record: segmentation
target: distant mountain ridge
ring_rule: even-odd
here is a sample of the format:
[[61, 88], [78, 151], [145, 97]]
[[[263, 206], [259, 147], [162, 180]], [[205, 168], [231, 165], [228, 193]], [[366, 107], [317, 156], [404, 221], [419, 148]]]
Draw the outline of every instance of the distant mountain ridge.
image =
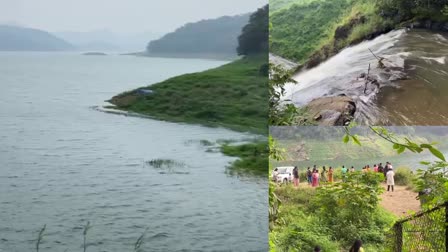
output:
[[242, 28], [248, 23], [251, 13], [233, 16], [224, 16], [219, 18], [203, 20], [196, 22], [186, 24], [172, 32], [165, 35], [159, 39], [151, 41], [147, 44], [146, 53], [149, 56], [159, 56], [174, 57], [178, 56], [193, 57], [197, 56], [201, 57], [205, 55], [233, 56], [237, 56], [238, 38], [242, 31]]
[[118, 51], [142, 51], [142, 50], [150, 40], [158, 38], [161, 34], [153, 32], [125, 33], [114, 32], [107, 30], [96, 30], [92, 31], [86, 31], [82, 32], [72, 31], [63, 31], [53, 33], [57, 36], [69, 42], [78, 48], [78, 50], [84, 51], [89, 50]]
[[45, 31], [37, 29], [21, 27], [17, 26], [9, 25], [0, 25], [0, 51], [61, 51], [74, 50], [75, 48], [72, 44]]

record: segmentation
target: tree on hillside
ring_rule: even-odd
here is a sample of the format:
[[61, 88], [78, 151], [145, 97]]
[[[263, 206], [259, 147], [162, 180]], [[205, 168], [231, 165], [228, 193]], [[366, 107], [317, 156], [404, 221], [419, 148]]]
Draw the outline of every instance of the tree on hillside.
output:
[[238, 55], [250, 55], [254, 54], [267, 53], [269, 48], [268, 44], [269, 30], [269, 10], [268, 5], [266, 5], [259, 9], [254, 13], [250, 17], [249, 22], [242, 30], [242, 32], [238, 39], [239, 44], [237, 50]]

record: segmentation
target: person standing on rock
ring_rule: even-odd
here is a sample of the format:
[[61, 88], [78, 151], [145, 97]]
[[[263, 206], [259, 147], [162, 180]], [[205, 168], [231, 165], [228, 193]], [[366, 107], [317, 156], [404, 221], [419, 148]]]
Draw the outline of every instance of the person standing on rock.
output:
[[387, 190], [388, 192], [391, 188], [393, 193], [394, 191], [394, 176], [395, 174], [393, 170], [392, 166], [389, 167], [391, 167], [386, 174]]
[[293, 178], [294, 186], [297, 187], [298, 187], [299, 181], [299, 175], [298, 168], [296, 165], [293, 170]]
[[353, 172], [355, 172], [355, 170], [354, 166], [351, 166], [350, 170], [351, 174]]

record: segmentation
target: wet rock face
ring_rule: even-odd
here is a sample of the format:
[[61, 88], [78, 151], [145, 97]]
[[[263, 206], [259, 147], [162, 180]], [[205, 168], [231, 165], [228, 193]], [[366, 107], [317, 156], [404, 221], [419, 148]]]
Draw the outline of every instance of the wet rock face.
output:
[[326, 126], [341, 126], [346, 125], [352, 120], [356, 110], [356, 105], [353, 99], [349, 97], [345, 96], [334, 96], [332, 97], [326, 97], [318, 98], [310, 102], [307, 107], [315, 121], [319, 122], [319, 125]]

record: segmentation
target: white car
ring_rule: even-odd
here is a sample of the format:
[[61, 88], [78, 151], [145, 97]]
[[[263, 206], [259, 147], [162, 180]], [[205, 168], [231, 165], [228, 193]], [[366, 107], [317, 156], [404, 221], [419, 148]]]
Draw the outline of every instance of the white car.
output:
[[277, 171], [278, 172], [273, 171], [273, 180], [280, 183], [283, 182], [283, 183], [287, 183], [292, 181], [292, 176], [294, 167], [292, 166], [287, 166], [283, 167], [276, 167]]

